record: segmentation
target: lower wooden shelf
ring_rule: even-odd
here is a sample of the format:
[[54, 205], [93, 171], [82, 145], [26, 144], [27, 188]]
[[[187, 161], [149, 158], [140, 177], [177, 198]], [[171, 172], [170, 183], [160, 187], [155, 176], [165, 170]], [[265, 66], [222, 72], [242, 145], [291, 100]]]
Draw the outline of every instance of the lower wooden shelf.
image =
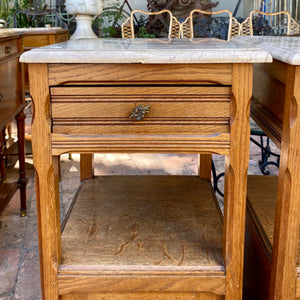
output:
[[222, 256], [222, 217], [210, 183], [195, 176], [104, 176], [84, 181], [79, 192], [62, 234], [62, 258], [58, 274], [58, 287], [60, 295], [116, 292], [127, 293], [138, 292], [197, 293], [212, 293], [218, 295], [225, 294], [225, 269]]
[[12, 198], [19, 187], [17, 183], [0, 183], [0, 216], [4, 210], [11, 199]]
[[[247, 207], [246, 226], [246, 232], [250, 235], [246, 238], [245, 257], [246, 261], [245, 268], [245, 282], [244, 286], [246, 291], [245, 294], [245, 299], [267, 299], [268, 288], [271, 271], [271, 263], [273, 240], [275, 217], [278, 176], [272, 176], [252, 175], [248, 177]], [[299, 240], [297, 263], [297, 283], [296, 298], [300, 297], [300, 238]]]
[[[4, 156], [12, 156], [17, 155], [19, 154], [18, 147], [18, 141], [17, 141], [13, 143], [9, 148], [5, 149], [4, 154]], [[25, 140], [25, 155], [32, 155], [32, 150], [31, 141]]]

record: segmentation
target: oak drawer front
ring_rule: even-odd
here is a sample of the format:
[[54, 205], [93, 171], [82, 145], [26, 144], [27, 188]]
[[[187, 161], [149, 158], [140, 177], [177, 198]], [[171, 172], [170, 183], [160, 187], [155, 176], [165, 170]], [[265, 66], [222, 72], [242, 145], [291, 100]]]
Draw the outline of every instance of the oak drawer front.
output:
[[[141, 87], [133, 86], [120, 86], [118, 87], [95, 87], [76, 88], [60, 87], [51, 89], [53, 132], [58, 133], [81, 134], [132, 134], [169, 134], [173, 133], [184, 134], [207, 134], [221, 132], [228, 132], [229, 128], [230, 106], [230, 87], [187, 87], [145, 86]], [[130, 117], [133, 111], [140, 105], [148, 108], [148, 112], [144, 114], [144, 118], [140, 121]]]
[[8, 56], [16, 54], [18, 52], [18, 48], [17, 39], [14, 40], [13, 40], [2, 42], [0, 44], [0, 59], [3, 58], [8, 57]]

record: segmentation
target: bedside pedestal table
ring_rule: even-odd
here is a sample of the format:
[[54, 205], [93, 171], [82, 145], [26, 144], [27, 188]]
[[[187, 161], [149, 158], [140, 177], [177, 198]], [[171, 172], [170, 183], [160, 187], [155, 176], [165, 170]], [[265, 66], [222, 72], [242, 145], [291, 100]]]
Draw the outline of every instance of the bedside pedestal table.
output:
[[[272, 61], [268, 52], [251, 47], [240, 46], [233, 42], [221, 42], [206, 40], [148, 40], [96, 39], [71, 41], [33, 50], [22, 55], [21, 61], [29, 64], [30, 89], [34, 105], [34, 117], [32, 127], [32, 140], [37, 192], [42, 287], [44, 299], [190, 299], [242, 299], [243, 254], [247, 172], [249, 149], [249, 115], [252, 90], [252, 63]], [[58, 178], [53, 166], [53, 157], [69, 152], [89, 153], [106, 152], [202, 153], [207, 154], [217, 153], [226, 156], [225, 204], [223, 217], [218, 206], [210, 183], [205, 173], [198, 176], [111, 176], [97, 177], [83, 181], [67, 221], [61, 234], [59, 215], [59, 193]]]
[[250, 276], [248, 282], [256, 294], [248, 298], [263, 299], [300, 299], [300, 264], [299, 229], [300, 189], [299, 179], [300, 175], [300, 157], [299, 153], [300, 143], [299, 133], [300, 129], [299, 109], [300, 93], [300, 37], [249, 37], [240, 39], [248, 44], [268, 51], [273, 56], [273, 64], [257, 64], [254, 68], [254, 77], [253, 100], [251, 104], [251, 116], [264, 131], [281, 150], [279, 176], [250, 176], [247, 206], [247, 226], [251, 235], [249, 245], [257, 259], [246, 264], [253, 268], [252, 272], [245, 270]]

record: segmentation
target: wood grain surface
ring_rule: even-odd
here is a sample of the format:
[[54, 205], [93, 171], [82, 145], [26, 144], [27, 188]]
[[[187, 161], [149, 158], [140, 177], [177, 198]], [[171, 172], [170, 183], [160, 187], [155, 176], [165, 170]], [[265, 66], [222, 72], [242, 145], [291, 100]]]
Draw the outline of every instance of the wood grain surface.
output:
[[216, 200], [210, 183], [195, 176], [103, 176], [84, 182], [67, 224], [62, 235], [62, 260], [59, 270], [59, 290], [61, 294], [76, 292], [96, 291], [101, 292], [113, 291], [116, 284], [121, 291], [178, 292], [211, 292], [219, 294], [224, 292], [224, 268], [222, 256], [222, 226], [221, 217], [218, 212]]
[[[249, 116], [252, 87], [252, 64], [175, 64], [139, 65], [125, 64], [35, 64], [29, 66], [34, 109], [33, 138], [34, 163], [36, 170], [41, 269], [44, 299], [94, 299], [113, 295], [116, 299], [133, 295], [134, 299], [144, 299], [148, 296], [159, 299], [179, 298], [210, 300], [222, 299], [237, 300], [242, 297], [245, 212], [249, 142]], [[53, 156], [77, 151], [87, 163], [81, 174], [82, 179], [92, 177], [92, 153], [105, 152], [204, 153], [200, 176], [123, 176], [102, 177], [84, 181], [78, 198], [60, 237], [59, 213], [58, 176], [53, 167]], [[208, 173], [211, 153], [226, 155], [225, 204], [223, 221], [216, 204]], [[153, 108], [141, 123], [127, 120], [129, 114], [136, 104], [150, 103]]]

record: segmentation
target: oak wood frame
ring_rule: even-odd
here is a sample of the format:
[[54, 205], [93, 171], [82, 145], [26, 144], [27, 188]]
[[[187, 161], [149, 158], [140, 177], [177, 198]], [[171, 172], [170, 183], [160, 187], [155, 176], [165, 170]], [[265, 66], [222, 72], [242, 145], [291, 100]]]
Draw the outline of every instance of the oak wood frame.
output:
[[[30, 88], [34, 106], [34, 113], [32, 127], [32, 140], [34, 163], [36, 174], [37, 209], [39, 233], [42, 294], [44, 299], [59, 299], [58, 276], [58, 269], [61, 256], [61, 247], [59, 211], [58, 178], [53, 166], [53, 155], [59, 155], [66, 151], [90, 154], [99, 151], [104, 151], [98, 136], [90, 137], [96, 141], [95, 146], [91, 146], [91, 140], [74, 136], [69, 137], [65, 135], [52, 134], [49, 85], [96, 84], [120, 84], [129, 83], [137, 85], [156, 82], [161, 84], [192, 83], [215, 85], [231, 85], [231, 99], [230, 132], [227, 146], [222, 150], [212, 137], [210, 140], [215, 147], [206, 146], [190, 150], [184, 148], [184, 152], [192, 152], [217, 153], [226, 154], [225, 204], [223, 253], [226, 268], [225, 289], [223, 296], [230, 300], [242, 298], [243, 259], [244, 245], [244, 232], [247, 174], [249, 151], [249, 139], [250, 131], [249, 124], [250, 102], [252, 90], [252, 64], [229, 64], [169, 65], [83, 64], [29, 64]], [[178, 152], [178, 145], [176, 141], [180, 136], [174, 134], [169, 136], [165, 152]], [[207, 294], [204, 289], [202, 293], [197, 294], [197, 299], [221, 299], [219, 295]], [[141, 140], [134, 138], [134, 146], [123, 147], [122, 151], [135, 152]], [[77, 299], [80, 295], [66, 295], [61, 299]], [[160, 147], [155, 146], [144, 151], [146, 152], [156, 152]], [[82, 296], [86, 299], [96, 299], [96, 295], [91, 294]], [[159, 141], [159, 137], [150, 137], [154, 142]], [[199, 136], [199, 141], [204, 141], [208, 138]], [[195, 138], [187, 137], [191, 143]], [[89, 172], [84, 172], [85, 176], [89, 176]], [[57, 143], [61, 143], [61, 147], [57, 147]], [[68, 139], [73, 142], [68, 145]], [[138, 299], [144, 299], [142, 294]], [[84, 147], [80, 147], [84, 141]]]
[[[276, 213], [274, 223], [274, 235], [272, 251], [272, 260], [267, 268], [270, 272], [264, 275], [270, 277], [270, 283], [268, 289], [268, 299], [298, 299], [300, 296], [300, 279], [297, 275], [296, 261], [298, 248], [299, 226], [299, 219], [300, 187], [299, 183], [300, 169], [300, 157], [297, 150], [300, 146], [299, 132], [300, 128], [300, 123], [298, 110], [300, 98], [300, 90], [299, 86], [300, 74], [300, 67], [274, 60], [271, 65], [261, 64], [254, 66], [254, 82], [253, 99], [251, 107], [251, 116], [281, 150], [280, 166], [276, 199]], [[265, 260], [267, 263], [268, 259], [265, 255]], [[261, 90], [263, 85], [264, 92]]]

